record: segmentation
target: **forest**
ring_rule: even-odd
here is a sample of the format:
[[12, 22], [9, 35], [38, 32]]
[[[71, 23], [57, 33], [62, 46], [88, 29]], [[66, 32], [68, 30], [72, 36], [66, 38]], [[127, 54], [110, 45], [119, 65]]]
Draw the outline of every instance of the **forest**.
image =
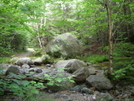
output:
[[[85, 62], [88, 66], [92, 65], [94, 69], [104, 70], [104, 74], [112, 83], [114, 87], [107, 89], [109, 94], [113, 95], [117, 100], [100, 99], [88, 100], [82, 100], [85, 101], [134, 101], [134, 1], [132, 0], [0, 0], [0, 101], [14, 101], [12, 100], [5, 100], [6, 97], [3, 95], [13, 95], [17, 96], [21, 99], [15, 101], [80, 101], [78, 100], [46, 100], [35, 98], [31, 95], [39, 95], [42, 90], [48, 90], [50, 86], [61, 86], [60, 82], [68, 79], [68, 82], [74, 82], [77, 84], [79, 84], [74, 76], [75, 72], [77, 74], [74, 70], [64, 70], [72, 74], [74, 74], [64, 78], [64, 80], [58, 77], [61, 76], [61, 73], [56, 73], [60, 76], [53, 76], [46, 74], [45, 73], [46, 79], [36, 80], [27, 78], [26, 75], [19, 75], [15, 72], [11, 72], [11, 76], [7, 76], [9, 73], [3, 74], [4, 68], [3, 64], [14, 64], [11, 61], [12, 58], [22, 55], [23, 53], [34, 60], [35, 59], [40, 57], [45, 59], [41, 61], [44, 66], [55, 64], [59, 61], [63, 60], [78, 59]], [[59, 43], [55, 47], [59, 50], [52, 49], [56, 53], [47, 54], [48, 49], [49, 45], [57, 43], [50, 43], [50, 41], [54, 39], [58, 36], [67, 36], [66, 32], [76, 37], [73, 39], [72, 36], [69, 36], [70, 40], [72, 39], [75, 44], [75, 39], [83, 46], [81, 48], [79, 44], [77, 49], [73, 44], [71, 48], [72, 53], [67, 54], [60, 48]], [[125, 97], [117, 97], [117, 95], [110, 92], [119, 91], [120, 95], [122, 94], [117, 86], [133, 90], [129, 91], [130, 95], [128, 93], [128, 92], [124, 94], [129, 95]], [[94, 91], [98, 90], [99, 92], [103, 91], [91, 84], [95, 89]], [[82, 52], [77, 54], [73, 53], [74, 50], [76, 50], [75, 52], [82, 50]], [[61, 41], [65, 47], [66, 51], [68, 45]], [[33, 49], [35, 53], [30, 53], [31, 51], [27, 49]], [[87, 80], [88, 75], [82, 82], [84, 82]], [[34, 63], [34, 65], [38, 65], [41, 63]], [[22, 65], [18, 63], [18, 65], [23, 67], [24, 64]], [[97, 72], [95, 75], [100, 75], [97, 70]], [[28, 64], [28, 68], [33, 66]], [[60, 49], [63, 52], [59, 53]], [[50, 82], [54, 80], [56, 82]], [[19, 86], [20, 83], [23, 86]], [[7, 88], [10, 89], [8, 92]], [[11, 86], [8, 88], [9, 84]], [[78, 81], [82, 79], [80, 78]]]

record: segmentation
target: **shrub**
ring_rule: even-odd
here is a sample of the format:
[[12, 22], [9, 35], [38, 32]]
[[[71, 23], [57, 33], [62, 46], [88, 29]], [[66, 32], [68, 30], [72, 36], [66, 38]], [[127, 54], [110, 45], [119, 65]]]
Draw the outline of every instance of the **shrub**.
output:
[[75, 81], [73, 80], [72, 79], [73, 75], [67, 76], [65, 78], [63, 74], [64, 70], [63, 68], [58, 68], [58, 70], [59, 70], [57, 74], [53, 76], [46, 74], [44, 74], [46, 80], [48, 80], [48, 83], [47, 81], [46, 86], [55, 86], [53, 85], [58, 86], [64, 86], [59, 83], [66, 81], [73, 82]]
[[[47, 80], [48, 82], [44, 84], [44, 83], [41, 82], [43, 81], [37, 81], [39, 82], [34, 81], [22, 80], [26, 78], [26, 76], [24, 75], [19, 75], [13, 74], [11, 73], [10, 77], [7, 77], [9, 78], [3, 76], [2, 72], [1, 72], [3, 68], [1, 66], [0, 68], [0, 95], [6, 95], [11, 94], [17, 96], [21, 98], [25, 101], [26, 100], [30, 101], [30, 100], [32, 101], [33, 98], [38, 97], [35, 95], [39, 95], [41, 89], [47, 88], [49, 86], [63, 86], [59, 83], [67, 80], [70, 82], [74, 82], [74, 81], [70, 79], [74, 76], [70, 75], [72, 76], [68, 76], [63, 78], [63, 73], [62, 75], [63, 69], [60, 69], [60, 70], [56, 76], [52, 76], [45, 74], [44, 76], [46, 81]], [[38, 101], [47, 101], [49, 101], [44, 99], [42, 100], [42, 99], [38, 99]]]
[[120, 43], [115, 44], [114, 51], [114, 72], [112, 73], [113, 77], [114, 75], [113, 80], [120, 80], [125, 79], [125, 80], [127, 79], [128, 80], [132, 78], [133, 78], [134, 67], [132, 66], [134, 62], [134, 58], [133, 60], [134, 54], [134, 45], [130, 43], [122, 42], [118, 42]]
[[125, 67], [118, 70], [116, 70], [111, 74], [114, 76], [113, 80], [126, 79], [130, 79], [134, 77], [134, 73], [133, 75], [134, 71], [134, 69], [130, 64]]
[[10, 75], [14, 78], [0, 78], [0, 89], [1, 87], [0, 91], [0, 95], [11, 94], [21, 97], [23, 99], [27, 99], [32, 97], [37, 94], [39, 94], [39, 87], [40, 89], [44, 88], [43, 83], [40, 83], [33, 81], [21, 80], [26, 77], [24, 75], [20, 75], [12, 74]]
[[106, 55], [90, 55], [92, 56], [85, 57], [83, 60], [87, 62], [96, 63], [103, 62], [104, 61], [108, 61], [108, 56]]
[[40, 48], [36, 48], [35, 51], [32, 56], [41, 56], [42, 55], [42, 51], [44, 51]]
[[134, 54], [134, 45], [130, 43], [120, 42], [121, 43], [117, 43], [115, 46], [114, 51], [114, 69], [117, 70], [121, 68], [127, 67], [129, 64], [133, 64], [134, 62], [134, 58], [133, 60]]

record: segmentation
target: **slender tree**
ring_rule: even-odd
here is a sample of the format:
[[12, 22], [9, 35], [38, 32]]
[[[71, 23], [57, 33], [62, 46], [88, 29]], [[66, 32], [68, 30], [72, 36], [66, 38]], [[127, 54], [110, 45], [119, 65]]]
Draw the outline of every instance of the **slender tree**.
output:
[[110, 63], [108, 72], [109, 74], [112, 73], [113, 69], [113, 32], [112, 34], [113, 26], [111, 16], [110, 2], [110, 0], [105, 0], [105, 6], [107, 13], [107, 18], [108, 28], [109, 42], [109, 61]]

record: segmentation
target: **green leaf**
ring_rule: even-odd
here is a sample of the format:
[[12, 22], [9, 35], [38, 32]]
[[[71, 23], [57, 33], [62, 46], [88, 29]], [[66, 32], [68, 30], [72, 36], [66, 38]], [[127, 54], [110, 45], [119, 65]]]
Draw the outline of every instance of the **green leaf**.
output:
[[73, 80], [69, 80], [70, 82], [75, 83], [75, 81]]
[[55, 79], [57, 83], [58, 81], [60, 83], [62, 80], [62, 78], [57, 78]]
[[113, 0], [111, 1], [118, 2], [122, 2], [124, 0]]
[[27, 86], [31, 83], [27, 81], [23, 81], [20, 83], [24, 86]]
[[36, 89], [32, 89], [32, 93], [35, 94], [39, 94], [39, 91]]
[[51, 81], [46, 84], [50, 86], [54, 85], [54, 82]]

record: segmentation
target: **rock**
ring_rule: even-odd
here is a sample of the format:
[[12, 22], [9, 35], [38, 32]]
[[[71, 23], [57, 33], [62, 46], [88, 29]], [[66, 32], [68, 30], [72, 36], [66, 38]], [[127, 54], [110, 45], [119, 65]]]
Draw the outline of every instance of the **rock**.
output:
[[114, 101], [114, 97], [113, 97], [108, 93], [101, 93], [97, 92], [97, 94], [95, 91], [94, 96], [94, 100], [92, 101]]
[[30, 68], [29, 71], [30, 72], [35, 72], [35, 69], [34, 68]]
[[76, 36], [73, 35], [69, 33], [65, 33], [63, 34], [62, 34], [53, 39], [47, 44], [46, 49], [46, 53], [47, 53], [55, 57], [61, 57], [59, 56], [68, 57], [74, 57], [78, 55], [81, 55], [82, 53], [82, 46], [81, 44], [76, 37]]
[[39, 57], [39, 58], [34, 59], [33, 62], [34, 65], [41, 65], [43, 62], [42, 58]]
[[4, 95], [6, 96], [1, 96], [0, 100], [3, 101], [21, 101], [23, 99], [21, 97], [13, 95], [8, 94], [8, 91], [10, 94], [11, 91], [10, 90], [5, 90], [5, 93], [7, 91], [7, 94]]
[[10, 65], [6, 72], [6, 76], [7, 75], [11, 74], [9, 73], [20, 74], [20, 70], [18, 66], [11, 65], [11, 67]]
[[29, 69], [25, 68], [20, 68], [21, 74], [28, 74], [29, 73]]
[[52, 65], [50, 64], [46, 64], [46, 67], [52, 67]]
[[104, 75], [105, 74], [104, 70], [97, 70], [95, 71], [96, 75]]
[[37, 80], [35, 81], [41, 80], [45, 81], [44, 74], [46, 73], [44, 72], [43, 71], [41, 68], [37, 68], [23, 69], [21, 67], [21, 71], [23, 75], [24, 74], [29, 78], [33, 80]]
[[86, 67], [86, 63], [80, 60], [76, 59], [71, 59], [69, 63], [65, 66], [65, 70], [70, 73], [72, 73], [79, 69], [84, 67], [85, 65]]
[[23, 74], [28, 74], [30, 69], [30, 66], [27, 64], [23, 64], [20, 69], [22, 75]]
[[111, 89], [113, 86], [109, 79], [107, 78], [103, 75], [90, 75], [86, 80], [88, 84], [93, 85], [91, 86], [95, 87], [100, 90], [107, 89]]
[[28, 66], [33, 65], [33, 61], [28, 57], [23, 57], [25, 58], [19, 58], [15, 63], [16, 65], [21, 66], [24, 64], [26, 64], [30, 65]]
[[84, 82], [89, 75], [88, 67], [85, 67], [81, 68], [75, 71], [73, 74], [75, 77], [73, 77], [73, 81], [74, 80], [77, 82]]
[[27, 64], [23, 64], [22, 67], [24, 69], [29, 69], [31, 67]]
[[11, 64], [7, 64], [4, 63], [0, 64], [0, 75], [5, 75], [7, 70], [10, 65]]
[[97, 70], [93, 67], [89, 67], [88, 69], [89, 73], [89, 75], [95, 75]]
[[84, 85], [77, 85], [69, 90], [72, 90], [70, 91], [81, 92], [81, 90], [83, 87], [87, 87]]
[[58, 61], [55, 65], [55, 68], [65, 68], [68, 63], [72, 61], [70, 60], [62, 60]]
[[15, 61], [16, 61], [20, 58], [18, 57], [12, 57], [14, 58], [10, 59], [10, 63], [15, 63]]
[[76, 59], [72, 59], [68, 60], [62, 60], [60, 61], [55, 64], [55, 68], [64, 68], [65, 70], [66, 71], [70, 73], [72, 73], [78, 69], [83, 67], [86, 66], [86, 63], [80, 60]]
[[86, 87], [83, 87], [81, 90], [82, 93], [87, 94], [93, 94], [93, 91], [90, 89]]
[[131, 96], [134, 96], [134, 86], [130, 86], [130, 90], [129, 90], [131, 94]]
[[36, 73], [42, 73], [43, 72], [42, 69], [38, 68], [37, 70], [36, 68]]
[[2, 63], [1, 65], [0, 63], [0, 67], [2, 67], [4, 69], [8, 68], [10, 65], [11, 64]]
[[80, 92], [86, 94], [93, 94], [93, 91], [90, 89], [85, 86], [87, 85], [78, 85], [70, 89], [71, 91]]

